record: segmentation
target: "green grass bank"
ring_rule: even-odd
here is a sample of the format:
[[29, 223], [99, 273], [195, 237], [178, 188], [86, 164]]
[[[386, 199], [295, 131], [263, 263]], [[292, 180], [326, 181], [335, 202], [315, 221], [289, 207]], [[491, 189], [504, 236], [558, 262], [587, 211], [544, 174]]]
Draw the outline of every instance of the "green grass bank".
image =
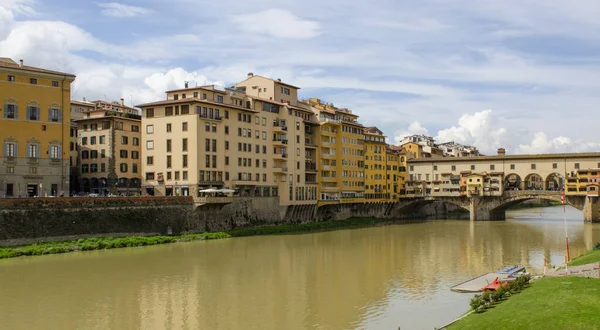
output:
[[494, 306], [483, 313], [473, 313], [447, 328], [449, 329], [598, 329], [600, 322], [600, 307], [598, 301], [600, 294], [600, 280], [575, 277], [552, 277], [532, 281], [529, 288], [499, 304]]
[[185, 241], [206, 240], [227, 238], [231, 237], [227, 233], [217, 232], [215, 233], [189, 234], [174, 236], [136, 236], [117, 238], [89, 238], [72, 241], [55, 242], [41, 243], [23, 246], [6, 248], [0, 248], [0, 259], [24, 256], [33, 256], [64, 253], [79, 251], [83, 251], [120, 248], [128, 247], [145, 246], [164, 244]]
[[[600, 243], [597, 243], [594, 249], [585, 254], [582, 255], [572, 260], [568, 265], [573, 266], [583, 265], [586, 264], [593, 263], [597, 262], [600, 263]], [[600, 295], [600, 291], [598, 294]]]
[[252, 228], [243, 228], [237, 229], [227, 232], [205, 233], [199, 234], [186, 234], [175, 236], [137, 236], [117, 238], [88, 238], [71, 241], [40, 243], [24, 246], [0, 248], [0, 259], [24, 256], [34, 256], [82, 251], [108, 249], [166, 244], [171, 243], [187, 241], [205, 240], [260, 235], [273, 235], [277, 234], [311, 232], [344, 228], [354, 228], [365, 227], [394, 222], [387, 219], [365, 218], [351, 218], [346, 220], [327, 221], [302, 224], [271, 226], [267, 226]]

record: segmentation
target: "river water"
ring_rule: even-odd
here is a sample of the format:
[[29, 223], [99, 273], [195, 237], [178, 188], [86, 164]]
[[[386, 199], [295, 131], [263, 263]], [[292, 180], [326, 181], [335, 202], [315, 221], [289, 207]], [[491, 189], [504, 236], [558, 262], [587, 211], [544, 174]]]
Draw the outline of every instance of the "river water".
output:
[[[306, 234], [252, 237], [147, 247], [0, 260], [0, 329], [11, 329], [318, 329], [431, 329], [452, 320], [469, 309], [468, 302], [472, 295], [451, 292], [450, 287], [480, 274], [515, 264], [525, 265], [531, 272], [542, 272], [544, 257], [554, 264], [562, 262], [565, 252], [563, 215], [561, 207], [531, 209], [509, 212], [509, 220], [501, 222], [477, 222], [446, 220]], [[600, 224], [584, 224], [580, 211], [569, 208], [567, 212], [571, 252], [575, 256], [591, 248], [594, 242], [600, 241]]]

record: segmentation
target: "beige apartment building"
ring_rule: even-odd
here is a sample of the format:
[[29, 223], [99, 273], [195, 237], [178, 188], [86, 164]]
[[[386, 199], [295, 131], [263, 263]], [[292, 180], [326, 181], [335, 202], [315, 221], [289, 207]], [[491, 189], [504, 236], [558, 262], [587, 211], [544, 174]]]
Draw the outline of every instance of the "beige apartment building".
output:
[[77, 140], [76, 150], [77, 156], [75, 161], [71, 152], [71, 162], [79, 163], [79, 175], [77, 179], [76, 190], [83, 193], [134, 195], [140, 193], [141, 183], [141, 118], [138, 110], [124, 105], [123, 98], [121, 102], [89, 101], [71, 101], [71, 110], [73, 121], [77, 126], [76, 136]]
[[139, 105], [142, 110], [143, 190], [148, 195], [185, 195], [200, 196], [202, 191], [210, 188], [234, 190], [237, 196], [279, 196], [281, 205], [289, 205], [317, 203], [316, 167], [311, 157], [316, 149], [313, 138], [315, 121], [312, 111], [307, 107], [297, 102], [297, 87], [275, 80], [250, 74], [247, 79], [235, 85], [233, 89], [216, 86], [200, 86], [168, 91], [166, 100]]

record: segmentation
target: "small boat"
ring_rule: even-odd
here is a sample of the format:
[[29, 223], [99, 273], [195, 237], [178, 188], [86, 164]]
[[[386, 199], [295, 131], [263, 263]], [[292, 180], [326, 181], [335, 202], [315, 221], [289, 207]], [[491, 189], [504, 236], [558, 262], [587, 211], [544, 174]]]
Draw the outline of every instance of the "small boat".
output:
[[510, 277], [518, 277], [526, 273], [525, 267], [523, 266], [517, 265], [519, 266], [509, 266], [502, 269], [496, 272], [496, 274], [500, 274], [507, 275]]
[[483, 291], [495, 291], [499, 289], [500, 287], [505, 286], [508, 284], [508, 281], [501, 282], [498, 278], [497, 276], [496, 279], [491, 283], [487, 285], [483, 288]]

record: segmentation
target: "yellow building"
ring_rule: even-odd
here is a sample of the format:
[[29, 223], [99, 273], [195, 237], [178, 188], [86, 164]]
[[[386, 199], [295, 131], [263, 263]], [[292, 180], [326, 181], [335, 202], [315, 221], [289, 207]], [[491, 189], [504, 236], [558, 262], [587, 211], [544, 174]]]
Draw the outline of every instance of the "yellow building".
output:
[[15, 196], [56, 196], [69, 194], [69, 152], [71, 126], [69, 109], [70, 105], [70, 87], [75, 78], [72, 74], [58, 72], [24, 65], [23, 61], [17, 63], [7, 58], [0, 58], [0, 99], [3, 104], [0, 110], [0, 138], [3, 144], [3, 160], [0, 164], [0, 195]]
[[249, 74], [247, 79], [235, 85], [234, 89], [217, 86], [201, 86], [167, 91], [167, 100], [139, 105], [142, 110], [142, 150], [145, 158], [142, 163], [143, 185], [145, 193], [153, 195], [191, 195], [198, 198], [205, 189], [231, 189], [238, 196], [278, 196], [282, 205], [315, 204], [317, 199], [316, 168], [314, 161], [316, 147], [313, 135], [316, 121], [310, 108], [296, 101], [298, 87], [256, 75]]
[[387, 154], [386, 173], [388, 195], [390, 201], [395, 201], [399, 198], [403, 197], [405, 194], [404, 188], [407, 176], [407, 154], [401, 147], [391, 146], [388, 145], [386, 150]]
[[132, 195], [140, 193], [141, 181], [141, 119], [138, 110], [124, 105], [124, 99], [119, 102], [92, 101], [92, 102], [71, 101], [71, 109], [73, 120], [77, 125], [77, 145], [80, 174], [78, 178], [77, 191], [85, 193]]
[[359, 203], [364, 201], [365, 180], [364, 149], [364, 127], [357, 122], [358, 116], [354, 114], [348, 109], [338, 108], [330, 104], [325, 104], [315, 97], [305, 101], [317, 117], [320, 126], [317, 134], [319, 179], [319, 204], [336, 203]]
[[[390, 191], [387, 186], [391, 186], [389, 180], [391, 180], [390, 173], [392, 164], [388, 165], [388, 158], [387, 147], [384, 136], [382, 131], [375, 127], [367, 127], [365, 131], [365, 198], [367, 202], [378, 202], [390, 200]], [[390, 170], [387, 169], [389, 165]]]

